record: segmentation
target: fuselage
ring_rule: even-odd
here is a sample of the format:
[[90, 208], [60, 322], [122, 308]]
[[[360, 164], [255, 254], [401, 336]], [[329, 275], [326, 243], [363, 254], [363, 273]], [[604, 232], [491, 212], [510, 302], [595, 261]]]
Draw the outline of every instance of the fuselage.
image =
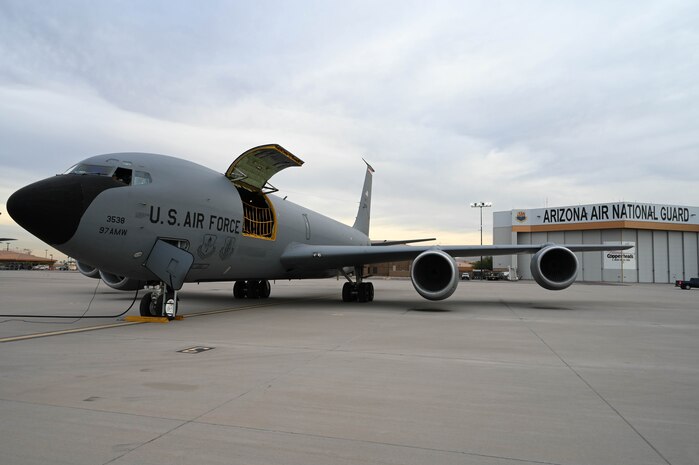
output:
[[[79, 183], [81, 191], [86, 191], [88, 182], [94, 184], [96, 176], [122, 178], [97, 193], [79, 215], [74, 233], [62, 243], [51, 243], [54, 247], [79, 261], [108, 272], [136, 279], [148, 280], [157, 279], [143, 265], [156, 241], [162, 239], [189, 251], [194, 257], [194, 262], [186, 278], [186, 282], [252, 279], [291, 279], [333, 276], [338, 270], [316, 269], [286, 270], [278, 259], [287, 248], [296, 244], [349, 245], [370, 245], [369, 238], [360, 231], [274, 195], [253, 194], [243, 191], [222, 174], [192, 162], [162, 155], [139, 153], [117, 153], [95, 156], [81, 161], [72, 172], [36, 183]], [[26, 229], [50, 243], [40, 232]], [[258, 207], [243, 204], [258, 202]], [[54, 211], [53, 218], [61, 217]]]
[[528, 253], [532, 255], [530, 268], [537, 283], [549, 290], [563, 290], [574, 282], [579, 266], [576, 252], [624, 249], [630, 247], [605, 244], [587, 244], [564, 246], [549, 243], [502, 246], [416, 246], [400, 245], [372, 246], [368, 236], [370, 222], [372, 170], [368, 163], [354, 227], [348, 226], [277, 196], [264, 194], [273, 190], [267, 180], [286, 167], [301, 166], [302, 161], [275, 143], [252, 148], [240, 155], [223, 174], [191, 162], [167, 156], [141, 153], [118, 153], [95, 156], [78, 163], [66, 173], [25, 186], [10, 196], [7, 203], [8, 212], [16, 222], [37, 237], [78, 260], [80, 272], [90, 277], [99, 277], [113, 289], [135, 290], [147, 283], [160, 285], [141, 302], [141, 314], [154, 316], [167, 310], [166, 300], [176, 302], [170, 292], [179, 290], [184, 282], [215, 281], [236, 281], [233, 294], [237, 298], [267, 298], [270, 294], [269, 280], [330, 277], [341, 271], [347, 280], [342, 289], [342, 301], [370, 302], [374, 299], [373, 283], [363, 281], [362, 267], [368, 264], [411, 259], [411, 279], [417, 292], [428, 300], [442, 300], [452, 295], [460, 281], [455, 256]]

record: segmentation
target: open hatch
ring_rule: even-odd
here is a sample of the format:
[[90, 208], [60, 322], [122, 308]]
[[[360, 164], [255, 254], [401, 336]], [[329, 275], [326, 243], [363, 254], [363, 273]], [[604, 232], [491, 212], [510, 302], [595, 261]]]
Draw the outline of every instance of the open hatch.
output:
[[244, 216], [243, 235], [270, 240], [274, 240], [276, 236], [276, 220], [274, 210], [266, 194], [276, 192], [276, 188], [269, 183], [269, 179], [278, 172], [289, 167], [302, 165], [304, 162], [277, 144], [270, 144], [255, 147], [241, 154], [229, 167], [225, 174], [228, 179], [234, 184], [239, 192], [243, 205]]

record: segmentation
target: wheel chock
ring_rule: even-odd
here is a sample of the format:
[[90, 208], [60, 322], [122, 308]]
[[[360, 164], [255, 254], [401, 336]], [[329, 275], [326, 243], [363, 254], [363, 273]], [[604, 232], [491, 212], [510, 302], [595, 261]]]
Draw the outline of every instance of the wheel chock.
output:
[[[156, 323], [167, 323], [171, 321], [168, 317], [155, 317], [133, 316], [127, 316], [123, 319], [128, 322]], [[174, 317], [174, 320], [183, 320], [184, 316], [179, 315]]]

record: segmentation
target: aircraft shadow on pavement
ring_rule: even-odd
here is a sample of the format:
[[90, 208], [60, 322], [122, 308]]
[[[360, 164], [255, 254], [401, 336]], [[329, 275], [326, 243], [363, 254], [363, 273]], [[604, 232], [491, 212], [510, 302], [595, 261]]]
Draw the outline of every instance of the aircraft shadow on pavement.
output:
[[[382, 300], [378, 299], [370, 303], [343, 302], [332, 292], [322, 295], [274, 295], [266, 299], [234, 299], [229, 290], [223, 289], [184, 290], [180, 293], [181, 301], [180, 314], [193, 313], [229, 308], [233, 310], [237, 308], [247, 307], [252, 310], [259, 306], [260, 308], [285, 306], [290, 311], [298, 310], [301, 303], [303, 311], [393, 311], [402, 313], [415, 312], [425, 314], [468, 313], [490, 309], [494, 310], [511, 309], [519, 311], [537, 310], [550, 311], [584, 311], [592, 302], [566, 301], [524, 301], [495, 298], [491, 300], [462, 300], [452, 299], [448, 301], [433, 302], [429, 301], [422, 302], [415, 299], [392, 299]], [[109, 295], [118, 294], [123, 297], [119, 300], [129, 304], [133, 299], [133, 294], [120, 291], [106, 291]]]

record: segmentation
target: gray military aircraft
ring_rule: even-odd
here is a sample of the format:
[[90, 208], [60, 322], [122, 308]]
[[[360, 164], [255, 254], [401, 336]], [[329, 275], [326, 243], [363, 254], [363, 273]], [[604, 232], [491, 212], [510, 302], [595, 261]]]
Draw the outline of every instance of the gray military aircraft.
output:
[[149, 285], [149, 291], [141, 300], [140, 313], [145, 316], [174, 315], [177, 309], [177, 292], [185, 282], [234, 281], [233, 294], [235, 298], [267, 298], [270, 294], [270, 280], [332, 277], [342, 273], [347, 280], [342, 289], [342, 301], [368, 302], [374, 299], [373, 283], [364, 281], [363, 265], [391, 261], [412, 260], [411, 277], [414, 288], [424, 299], [439, 300], [451, 297], [459, 282], [458, 268], [453, 257], [483, 255], [532, 253], [531, 272], [537, 283], [549, 290], [565, 289], [575, 281], [578, 267], [577, 251], [595, 251], [625, 248], [606, 245], [555, 245], [457, 246], [407, 245], [422, 240], [370, 242], [369, 234], [373, 168], [368, 164], [356, 219], [351, 227], [274, 195], [277, 190], [268, 181], [273, 175], [287, 167], [302, 166], [304, 162], [277, 144], [254, 147], [237, 158], [223, 174], [191, 162], [163, 155], [140, 153], [117, 153], [95, 156], [79, 162], [63, 174], [36, 182], [17, 191], [8, 199], [7, 210], [15, 221], [35, 236], [78, 261], [78, 268], [86, 276], [100, 278], [114, 289], [133, 290]]

